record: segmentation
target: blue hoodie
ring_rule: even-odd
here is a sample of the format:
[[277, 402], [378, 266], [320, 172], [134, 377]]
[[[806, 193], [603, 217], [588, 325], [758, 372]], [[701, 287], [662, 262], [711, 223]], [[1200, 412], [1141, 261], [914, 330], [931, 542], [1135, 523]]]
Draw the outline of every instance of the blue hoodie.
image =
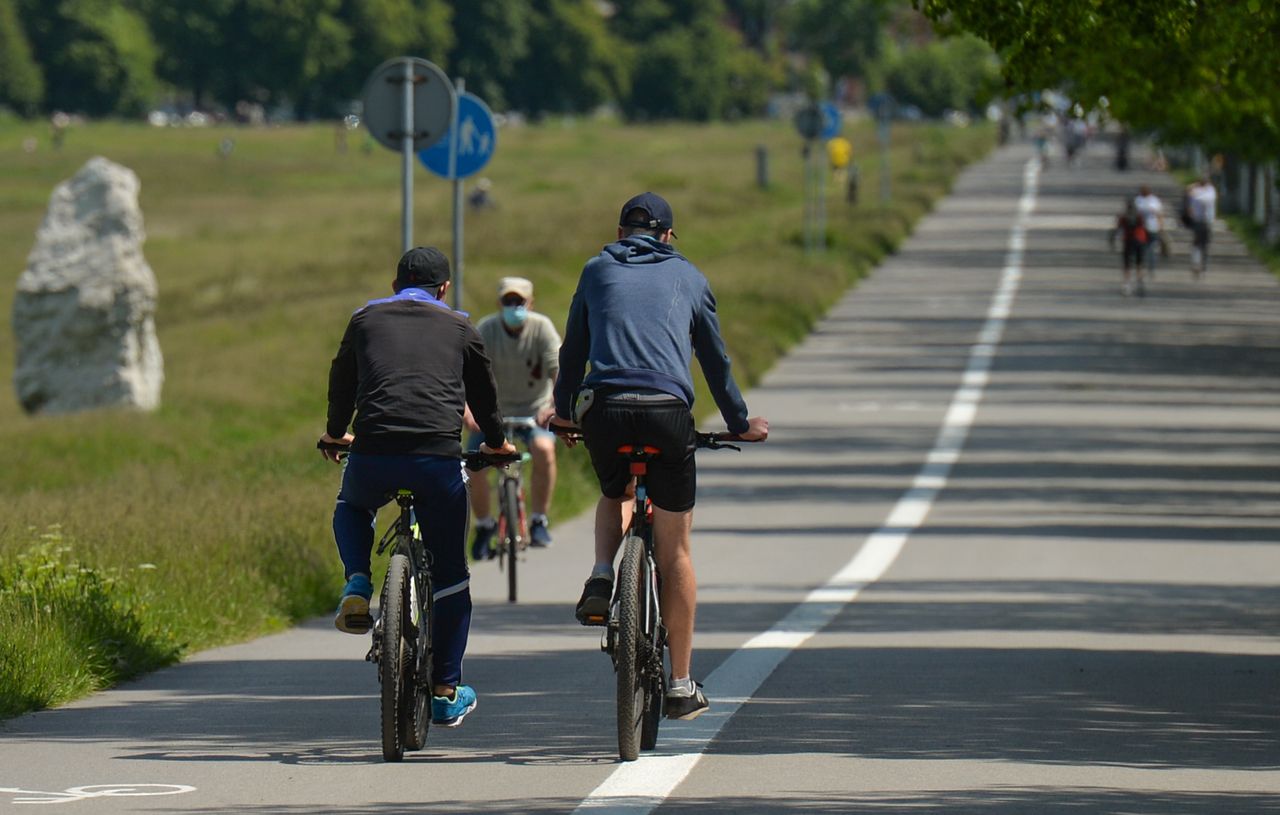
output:
[[[715, 299], [705, 277], [672, 246], [640, 234], [608, 245], [585, 265], [571, 304], [560, 354], [560, 372], [554, 391], [556, 413], [570, 418], [573, 398], [581, 386], [658, 390], [680, 398], [692, 407], [694, 392], [690, 369], [691, 355], [696, 355], [715, 401], [731, 433], [747, 431], [747, 407], [732, 375], [717, 319]], [[589, 361], [590, 372], [583, 376]]]

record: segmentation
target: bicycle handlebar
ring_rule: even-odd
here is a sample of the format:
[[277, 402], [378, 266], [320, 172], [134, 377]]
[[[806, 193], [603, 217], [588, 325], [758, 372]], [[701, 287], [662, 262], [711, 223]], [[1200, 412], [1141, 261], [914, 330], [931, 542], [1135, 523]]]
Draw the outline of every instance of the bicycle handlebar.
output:
[[[522, 454], [518, 452], [507, 454], [488, 454], [476, 451], [471, 451], [463, 453], [463, 460], [467, 468], [474, 471], [478, 471], [490, 466], [501, 466], [522, 460]], [[320, 440], [316, 443], [316, 448], [322, 451], [333, 452], [343, 455], [350, 453], [350, 445]]]
[[[696, 432], [696, 447], [704, 449], [726, 449], [741, 450], [733, 443], [758, 443], [763, 440], [752, 440], [744, 439], [740, 435], [726, 432]], [[557, 435], [568, 440], [579, 441], [583, 439], [581, 428], [552, 424], [548, 428]]]

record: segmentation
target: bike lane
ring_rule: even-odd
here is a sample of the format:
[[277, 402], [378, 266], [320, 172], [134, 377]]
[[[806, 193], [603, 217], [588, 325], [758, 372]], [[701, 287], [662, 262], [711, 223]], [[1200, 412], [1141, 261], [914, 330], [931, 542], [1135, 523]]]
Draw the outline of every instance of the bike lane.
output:
[[[1102, 172], [1042, 176], [1018, 295], [964, 450], [929, 512], [880, 581], [864, 586], [851, 606], [816, 604], [832, 621], [803, 643], [790, 631], [744, 649], [844, 567], [910, 489], [938, 438], [999, 288], [1025, 183], [1026, 150], [1011, 147], [970, 169], [900, 251], [839, 304], [817, 330], [748, 396], [753, 412], [770, 416], [775, 432], [765, 446], [701, 455], [695, 551], [701, 585], [695, 674], [707, 679], [714, 710], [694, 723], [663, 723], [659, 754], [631, 765], [640, 785], [621, 798], [591, 794], [616, 775], [612, 673], [594, 632], [572, 623], [571, 609], [590, 561], [590, 527], [586, 518], [555, 527], [556, 546], [522, 563], [520, 605], [506, 605], [504, 578], [491, 563], [474, 569], [475, 617], [466, 677], [480, 692], [480, 709], [457, 731], [432, 730], [427, 750], [393, 766], [380, 762], [375, 671], [361, 660], [368, 641], [336, 634], [324, 619], [263, 641], [202, 653], [187, 663], [62, 709], [25, 717], [0, 727], [0, 785], [66, 792], [90, 784], [171, 784], [196, 788], [162, 796], [67, 799], [85, 811], [312, 812], [567, 812], [575, 809], [765, 811], [1051, 811], [1074, 799], [1144, 811], [1191, 811], [1198, 794], [1241, 811], [1267, 811], [1257, 797], [1221, 798], [1224, 790], [1275, 786], [1259, 745], [1275, 734], [1274, 640], [1260, 635], [1276, 597], [1262, 576], [1275, 574], [1275, 525], [1261, 519], [1265, 475], [1247, 451], [1275, 455], [1277, 442], [1259, 429], [1271, 420], [1275, 382], [1262, 363], [1247, 383], [1225, 371], [1211, 389], [1171, 371], [1148, 372], [1141, 343], [1124, 342], [1135, 326], [1156, 333], [1189, 320], [1198, 332], [1246, 318], [1248, 330], [1275, 331], [1273, 287], [1243, 267], [1223, 283], [1234, 296], [1182, 291], [1176, 314], [1119, 300], [1112, 259], [1097, 246], [1115, 195], [1091, 193]], [[1125, 468], [1136, 451], [1166, 464], [1194, 454], [1220, 469], [1152, 501], [1146, 511], [1076, 534], [1104, 491], [1081, 488], [1105, 476], [1123, 511], [1153, 473]], [[1218, 682], [1213, 662], [1159, 660], [1210, 652], [1209, 638], [1233, 660], [1222, 689], [1244, 699], [1217, 722], [1190, 684]], [[1116, 671], [1131, 684], [1146, 666], [1164, 689], [1163, 709], [1144, 709], [1145, 694], [1097, 684]], [[1198, 513], [1230, 505], [1237, 517], [1226, 546], [1206, 541]], [[1242, 778], [1186, 781], [1188, 771], [1222, 771], [1206, 757], [1231, 753], [1243, 749]], [[737, 663], [773, 674], [753, 677], [715, 673], [744, 651], [768, 652], [768, 659]], [[1210, 733], [1212, 748], [1184, 749], [1182, 761], [1141, 755], [1147, 738], [1158, 753]], [[1141, 760], [1184, 773], [1158, 798]], [[1101, 357], [1117, 363], [1105, 387], [1071, 371]], [[1181, 434], [1188, 405], [1204, 416], [1186, 450], [1166, 447]], [[741, 682], [764, 681], [728, 722], [724, 714]], [[1149, 541], [1115, 528], [1154, 526], [1172, 513], [1162, 540]], [[1147, 580], [1156, 566], [1188, 570], [1200, 580]], [[1272, 657], [1270, 666], [1247, 661], [1246, 647]], [[1167, 806], [1142, 810], [1142, 790]], [[1247, 713], [1260, 723], [1252, 736], [1242, 724]], [[1121, 399], [1144, 382], [1143, 399]], [[1107, 733], [1122, 746], [1103, 750]]]
[[[1019, 287], [964, 448], [924, 519], [884, 574], [787, 658], [720, 733], [706, 755], [658, 812], [724, 807], [737, 811], [953, 812], [1276, 812], [1280, 789], [1280, 588], [1280, 519], [1275, 511], [1279, 494], [1280, 287], [1223, 231], [1216, 236], [1214, 266], [1199, 284], [1189, 278], [1183, 232], [1143, 300], [1120, 296], [1117, 257], [1106, 249], [1105, 234], [1124, 197], [1148, 180], [1171, 205], [1179, 194], [1166, 176], [1112, 173], [1103, 156], [1088, 156], [1078, 169], [1050, 168], [1039, 176]], [[908, 379], [952, 321], [976, 310], [958, 289], [963, 280], [990, 279], [978, 232], [956, 227], [944, 250], [925, 249], [914, 239], [831, 315], [856, 314], [845, 348], [854, 357], [880, 352], [881, 360], [853, 373], [848, 393], [863, 393], [889, 371]], [[880, 418], [869, 417], [848, 433], [865, 451], [849, 469], [864, 476], [879, 471]], [[921, 345], [896, 365], [875, 326], [885, 315]], [[830, 489], [830, 518], [851, 517], [845, 502], [858, 505], [873, 482]], [[917, 295], [897, 312], [878, 295], [897, 286]], [[971, 188], [963, 182], [937, 215], [946, 217]], [[976, 340], [972, 326], [966, 339], [937, 344], [944, 356]], [[949, 297], [947, 310], [919, 308], [934, 293]], [[868, 413], [906, 409], [907, 400], [865, 407]], [[925, 389], [919, 401], [937, 406], [942, 392]], [[1027, 153], [1014, 147], [987, 164]], [[815, 461], [813, 484], [828, 484]]]

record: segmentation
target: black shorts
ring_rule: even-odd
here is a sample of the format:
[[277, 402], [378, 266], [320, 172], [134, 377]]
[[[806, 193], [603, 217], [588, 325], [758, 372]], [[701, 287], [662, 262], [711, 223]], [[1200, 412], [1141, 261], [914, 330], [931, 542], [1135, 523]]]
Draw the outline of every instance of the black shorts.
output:
[[584, 440], [604, 496], [613, 499], [622, 498], [631, 480], [629, 461], [617, 452], [618, 447], [625, 445], [648, 445], [661, 449], [661, 455], [649, 463], [646, 483], [648, 495], [655, 506], [670, 512], [684, 512], [694, 507], [696, 492], [696, 469], [695, 465], [696, 431], [688, 406], [678, 398], [638, 400], [625, 394], [615, 394], [608, 396], [597, 396], [593, 405], [581, 420]]

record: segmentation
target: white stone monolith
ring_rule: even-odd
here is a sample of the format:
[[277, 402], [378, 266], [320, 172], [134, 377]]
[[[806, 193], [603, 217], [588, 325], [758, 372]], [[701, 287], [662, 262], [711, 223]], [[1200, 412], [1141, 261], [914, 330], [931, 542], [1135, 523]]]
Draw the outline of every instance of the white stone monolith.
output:
[[163, 363], [154, 323], [158, 287], [153, 273], [143, 257], [143, 220], [138, 201], [139, 182], [135, 172], [98, 156], [90, 160], [75, 176], [55, 188], [25, 269], [18, 282], [13, 312], [17, 359], [14, 381], [19, 401], [28, 413], [62, 413], [102, 407], [157, 408], [163, 380]]

